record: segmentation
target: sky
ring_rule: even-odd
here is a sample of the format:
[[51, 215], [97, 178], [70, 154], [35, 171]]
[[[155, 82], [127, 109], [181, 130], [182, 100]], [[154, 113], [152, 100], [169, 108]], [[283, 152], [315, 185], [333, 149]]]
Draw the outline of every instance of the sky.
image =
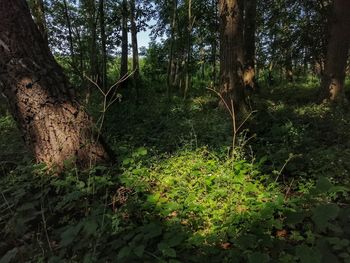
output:
[[149, 28], [147, 31], [143, 31], [139, 32], [137, 36], [138, 40], [138, 44], [139, 48], [143, 46], [147, 48], [148, 48], [148, 45], [150, 41], [150, 37], [149, 35], [151, 31]]

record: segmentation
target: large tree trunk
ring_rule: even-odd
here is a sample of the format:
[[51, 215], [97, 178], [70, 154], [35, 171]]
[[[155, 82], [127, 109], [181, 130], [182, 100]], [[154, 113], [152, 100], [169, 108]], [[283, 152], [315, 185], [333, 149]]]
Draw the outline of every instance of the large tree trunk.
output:
[[0, 86], [9, 101], [12, 113], [22, 131], [25, 142], [32, 151], [37, 161], [46, 163], [50, 166], [55, 165], [62, 167], [64, 161], [68, 159], [75, 160], [79, 166], [86, 167], [93, 163], [107, 160], [108, 156], [103, 146], [99, 143], [94, 141], [90, 118], [74, 98], [73, 90], [69, 85], [60, 67], [56, 62], [38, 29], [31, 18], [26, 1], [22, 0], [0, 0]]
[[243, 51], [242, 42], [243, 33], [241, 13], [238, 0], [219, 0], [220, 33], [220, 79], [221, 93], [226, 103], [230, 106], [232, 101], [236, 112], [240, 111], [245, 113], [246, 109], [246, 105], [243, 87], [243, 72], [242, 49]]
[[[121, 63], [120, 74], [120, 78], [123, 78], [128, 72], [128, 28], [127, 24], [128, 18], [128, 12], [127, 1], [123, 0], [122, 5], [122, 46]], [[121, 86], [123, 87], [121, 88], [125, 88], [127, 85], [126, 81], [124, 81]]]
[[349, 50], [350, 38], [350, 0], [335, 0], [333, 8], [333, 16], [331, 21], [330, 36], [328, 45], [326, 63], [321, 85], [322, 93], [321, 95], [323, 100], [329, 100], [335, 102], [341, 102], [345, 101], [344, 85], [346, 64]]

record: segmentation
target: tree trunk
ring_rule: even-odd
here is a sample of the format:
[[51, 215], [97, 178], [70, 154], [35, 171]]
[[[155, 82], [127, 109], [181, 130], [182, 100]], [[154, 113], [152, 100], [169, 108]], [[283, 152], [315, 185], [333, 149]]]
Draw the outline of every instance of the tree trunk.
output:
[[212, 0], [212, 6], [214, 10], [214, 14], [212, 24], [213, 22], [214, 28], [213, 36], [214, 35], [211, 45], [211, 50], [212, 70], [212, 80], [213, 86], [216, 86], [217, 82], [217, 70], [216, 66], [217, 56], [217, 49], [218, 39], [216, 30], [218, 26], [218, 13], [217, 0]]
[[130, 8], [131, 28], [131, 36], [132, 44], [133, 62], [133, 66], [134, 76], [133, 74], [134, 86], [135, 86], [137, 99], [139, 98], [139, 94], [138, 83], [140, 74], [139, 65], [139, 54], [138, 50], [137, 33], [137, 27], [136, 23], [137, 17], [136, 18], [135, 0], [131, 0], [130, 3]]
[[[128, 72], [128, 28], [127, 24], [128, 18], [127, 1], [123, 0], [122, 5], [122, 48], [121, 63], [120, 74], [120, 78], [123, 78]], [[122, 89], [127, 87], [127, 83], [125, 80], [121, 85]]]
[[188, 2], [188, 21], [187, 36], [186, 59], [185, 80], [184, 99], [186, 99], [188, 91], [191, 85], [190, 67], [191, 59], [192, 44], [191, 43], [193, 22], [194, 23], [192, 16], [192, 0], [187, 0]]
[[0, 67], [1, 71], [0, 78], [0, 87], [8, 99], [12, 113], [23, 135], [25, 142], [32, 151], [37, 161], [46, 163], [47, 165], [62, 168], [65, 160], [70, 159], [75, 161], [79, 167], [87, 167], [94, 163], [108, 160], [108, 156], [103, 146], [99, 143], [94, 141], [90, 118], [74, 98], [74, 93], [60, 67], [56, 62], [42, 36], [31, 18], [27, 3], [22, 0], [0, 0]]
[[68, 5], [67, 0], [63, 0], [64, 15], [65, 17], [68, 29], [68, 37], [69, 47], [71, 59], [71, 66], [73, 69], [76, 75], [79, 76], [82, 83], [84, 82], [83, 71], [83, 69], [78, 67], [77, 62], [77, 61], [74, 49], [73, 34], [71, 20], [69, 14]]
[[[88, 23], [89, 37], [89, 72], [90, 78], [98, 82], [99, 78], [98, 67], [97, 42], [97, 20], [95, 0], [86, 0], [83, 2], [86, 6], [87, 18]], [[92, 83], [89, 83], [87, 92], [85, 100], [85, 103], [88, 104], [90, 98], [91, 92], [93, 85]]]
[[99, 18], [100, 24], [101, 44], [102, 53], [101, 64], [101, 86], [104, 91], [106, 91], [107, 87], [107, 58], [106, 41], [105, 22], [105, 15], [104, 4], [105, 0], [99, 0]]
[[171, 27], [170, 47], [169, 58], [167, 74], [167, 97], [170, 98], [170, 94], [172, 86], [173, 86], [172, 75], [172, 71], [175, 67], [174, 66], [174, 57], [175, 37], [175, 30], [176, 24], [177, 10], [178, 0], [173, 0], [173, 9]]
[[256, 27], [256, 18], [257, 0], [246, 0], [244, 7], [245, 11], [244, 28], [244, 60], [245, 64], [244, 71], [244, 80], [245, 90], [250, 89], [256, 92], [257, 86], [255, 80], [255, 59], [256, 47], [255, 43], [256, 43], [255, 39]]
[[242, 31], [241, 20], [242, 20], [239, 7], [239, 1], [235, 0], [219, 0], [220, 33], [220, 79], [221, 93], [226, 103], [230, 106], [232, 101], [236, 112], [246, 112], [246, 105], [243, 87], [243, 70], [241, 58], [241, 51], [243, 50], [242, 43]]
[[329, 43], [328, 44], [327, 55], [325, 67], [321, 85], [321, 99], [328, 100], [335, 102], [345, 102], [344, 84], [346, 64], [349, 50], [350, 38], [350, 0], [335, 0], [334, 3], [331, 23]]
[[48, 46], [48, 38], [47, 25], [45, 15], [45, 10], [44, 1], [42, 0], [34, 0], [30, 1], [30, 4], [35, 23], [43, 37], [43, 39]]

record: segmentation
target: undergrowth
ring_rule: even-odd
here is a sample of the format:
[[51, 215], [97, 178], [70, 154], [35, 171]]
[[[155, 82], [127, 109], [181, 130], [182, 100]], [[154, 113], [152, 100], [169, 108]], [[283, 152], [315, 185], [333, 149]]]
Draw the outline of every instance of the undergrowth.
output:
[[[150, 92], [139, 105], [125, 99], [108, 113], [105, 131], [109, 143], [118, 156], [118, 163], [113, 167], [96, 167], [81, 172], [68, 162], [64, 173], [59, 176], [49, 176], [45, 166], [18, 160], [13, 167], [6, 164], [0, 179], [0, 262], [230, 262], [350, 262], [350, 208], [348, 132], [350, 117], [347, 110], [326, 105], [314, 105], [309, 98], [315, 92], [309, 85], [265, 89], [255, 102], [258, 112], [249, 122], [239, 140], [255, 135], [255, 139], [234, 158], [230, 156], [230, 124], [227, 114], [216, 108], [217, 100], [208, 93], [186, 101], [173, 97], [171, 103], [158, 94]], [[11, 159], [10, 143], [19, 146], [13, 150], [21, 159], [25, 154], [12, 118], [4, 116], [0, 120], [2, 164]]]

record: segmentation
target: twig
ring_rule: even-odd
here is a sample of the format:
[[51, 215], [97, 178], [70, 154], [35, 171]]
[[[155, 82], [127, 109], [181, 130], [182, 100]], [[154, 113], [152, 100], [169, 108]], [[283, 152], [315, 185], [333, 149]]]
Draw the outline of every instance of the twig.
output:
[[[240, 131], [243, 126], [249, 119], [252, 115], [252, 114], [256, 112], [257, 111], [251, 111], [248, 115], [238, 127], [237, 126], [236, 114], [234, 105], [233, 100], [233, 99], [230, 100], [231, 106], [230, 108], [226, 101], [223, 97], [219, 92], [212, 88], [206, 88], [209, 90], [215, 93], [221, 100], [229, 113], [231, 117], [232, 125], [232, 158], [234, 154], [236, 146], [237, 135]], [[248, 139], [249, 140], [256, 136], [254, 134], [253, 136]], [[243, 145], [244, 146], [246, 143], [243, 144]]]

